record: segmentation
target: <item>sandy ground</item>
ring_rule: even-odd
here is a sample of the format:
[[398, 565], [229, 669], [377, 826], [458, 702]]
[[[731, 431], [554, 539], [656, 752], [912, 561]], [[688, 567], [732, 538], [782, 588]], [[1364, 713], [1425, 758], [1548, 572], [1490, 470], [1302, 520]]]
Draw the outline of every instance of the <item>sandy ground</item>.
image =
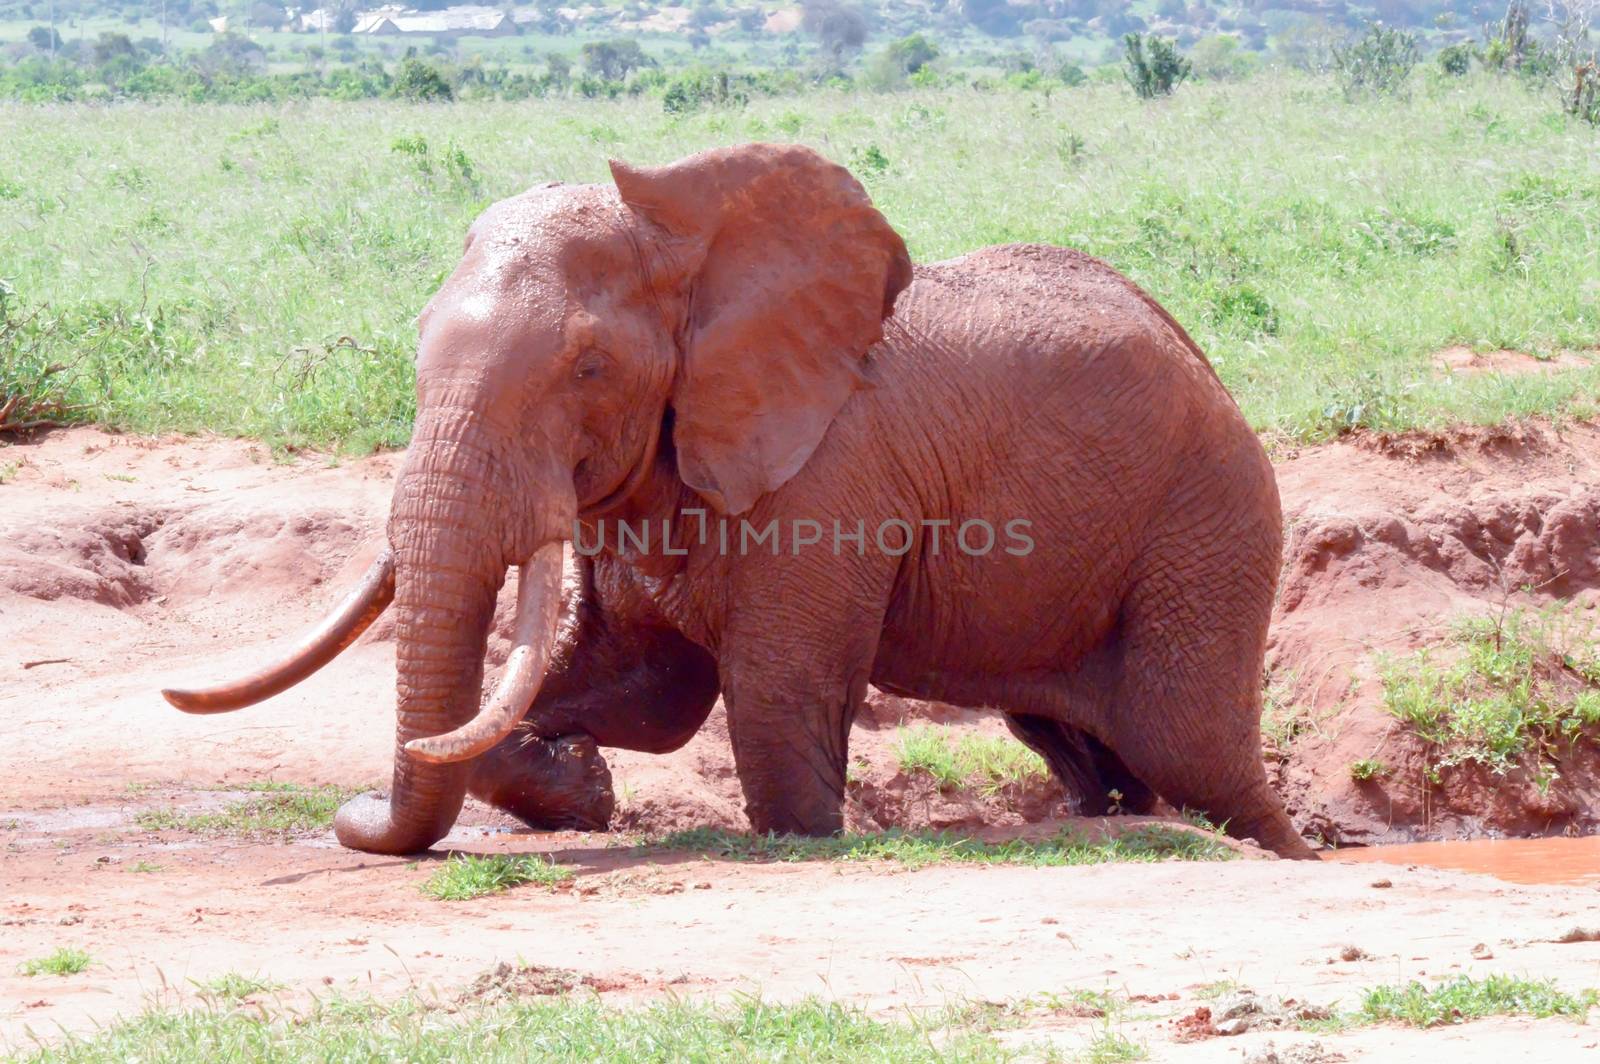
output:
[[[388, 777], [394, 652], [380, 628], [303, 686], [244, 713], [210, 718], [178, 715], [156, 695], [161, 685], [231, 674], [294, 634], [333, 600], [376, 550], [395, 462], [391, 455], [334, 465], [319, 457], [276, 462], [262, 447], [227, 441], [144, 441], [83, 429], [0, 451], [0, 528], [0, 717], [9, 732], [0, 764], [0, 1047], [92, 1027], [150, 1004], [195, 1004], [198, 981], [231, 971], [270, 977], [290, 1007], [327, 992], [453, 996], [502, 960], [574, 969], [609, 999], [758, 992], [772, 999], [824, 994], [889, 1012], [974, 1000], [1013, 1003], [1087, 988], [1136, 998], [1118, 1024], [1157, 1060], [1266, 1060], [1265, 1047], [1320, 1043], [1323, 1059], [1499, 1061], [1518, 1055], [1544, 1061], [1600, 1058], [1600, 1030], [1560, 1020], [1499, 1019], [1425, 1032], [1383, 1026], [1330, 1035], [1277, 1030], [1181, 1043], [1175, 1021], [1208, 1004], [1201, 990], [1224, 979], [1275, 998], [1350, 1007], [1365, 986], [1493, 971], [1554, 978], [1569, 989], [1600, 985], [1600, 942], [1552, 943], [1572, 926], [1600, 927], [1600, 877], [1550, 887], [1412, 866], [1261, 861], [1044, 869], [745, 863], [639, 851], [622, 835], [526, 834], [476, 805], [434, 855], [415, 862], [348, 853], [323, 834], [284, 842], [144, 831], [134, 821], [143, 809], [210, 809], [234, 797], [225, 788], [263, 779], [362, 786]], [[736, 813], [736, 788], [705, 765], [727, 761], [713, 728], [674, 758], [702, 767], [700, 776], [670, 773], [649, 757], [612, 756], [622, 802], [641, 823], [725, 822]], [[465, 903], [434, 902], [416, 889], [445, 852], [547, 851], [578, 870], [570, 886], [553, 892], [532, 886]], [[1082, 1048], [1105, 1023], [1036, 1006], [1007, 1038]], [[64, 945], [87, 949], [97, 963], [78, 977], [20, 977], [16, 966]], [[861, 724], [858, 747], [877, 758], [885, 740]]]

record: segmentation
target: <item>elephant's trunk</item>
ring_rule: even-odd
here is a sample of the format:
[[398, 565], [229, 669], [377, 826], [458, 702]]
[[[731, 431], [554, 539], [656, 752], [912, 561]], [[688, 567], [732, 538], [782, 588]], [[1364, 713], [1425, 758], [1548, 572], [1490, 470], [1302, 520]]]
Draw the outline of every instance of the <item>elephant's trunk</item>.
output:
[[[471, 763], [421, 758], [407, 746], [415, 741], [444, 737], [472, 721], [478, 710], [486, 641], [505, 567], [504, 477], [493, 475], [489, 452], [456, 434], [420, 427], [397, 489], [389, 533], [396, 557], [397, 719], [392, 789], [388, 798], [361, 797], [341, 808], [334, 826], [343, 845], [371, 852], [399, 854], [425, 850], [450, 831], [463, 801]], [[509, 715], [503, 711], [497, 719], [468, 728], [472, 748]], [[522, 701], [509, 721], [512, 727], [528, 703]], [[559, 561], [554, 594], [559, 595]], [[510, 694], [520, 697], [527, 685]]]
[[513, 646], [501, 680], [488, 702], [471, 722], [443, 735], [412, 740], [405, 745], [406, 752], [427, 763], [445, 763], [468, 759], [488, 751], [514, 729], [539, 692], [554, 642], [559, 610], [563, 552], [560, 542], [549, 542], [519, 566], [518, 606], [513, 633]]

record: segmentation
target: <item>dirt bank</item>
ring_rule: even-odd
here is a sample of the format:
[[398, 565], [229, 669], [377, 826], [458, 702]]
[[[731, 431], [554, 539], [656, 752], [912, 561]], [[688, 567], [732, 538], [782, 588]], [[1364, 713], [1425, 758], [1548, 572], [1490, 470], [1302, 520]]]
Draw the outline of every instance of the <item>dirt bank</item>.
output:
[[[1096, 989], [1160, 999], [1129, 1024], [1157, 1059], [1239, 1059], [1239, 1050], [1310, 1039], [1296, 1032], [1178, 1043], [1172, 1022], [1202, 1006], [1204, 988], [1227, 980], [1275, 996], [1350, 1005], [1361, 986], [1463, 972], [1528, 972], [1580, 987], [1600, 981], [1600, 943], [1551, 944], [1573, 925], [1600, 926], [1600, 895], [1591, 887], [1536, 888], [1454, 873], [1258, 861], [1040, 869], [815, 864], [752, 866], [685, 855], [640, 854], [614, 837], [516, 834], [491, 811], [472, 805], [448, 845], [475, 851], [548, 850], [579, 869], [574, 885], [446, 905], [416, 892], [433, 867], [343, 852], [323, 833], [283, 843], [140, 826], [140, 812], [217, 808], [235, 788], [269, 779], [361, 787], [388, 777], [394, 648], [384, 624], [307, 683], [245, 714], [187, 718], [159, 701], [157, 687], [234, 673], [301, 629], [363, 569], [377, 548], [396, 458], [276, 460], [265, 448], [232, 441], [142, 440], [81, 428], [0, 452], [0, 716], [11, 728], [1, 755], [0, 1027], [8, 1037], [103, 1021], [149, 1000], [194, 1001], [197, 981], [229, 970], [269, 974], [292, 1000], [330, 989], [394, 995], [415, 987], [453, 993], [497, 962], [521, 960], [589, 973], [614, 996], [758, 989], [778, 997], [823, 992], [885, 1008]], [[1291, 536], [1271, 660], [1279, 700], [1312, 723], [1272, 757], [1298, 823], [1332, 840], [1393, 840], [1490, 832], [1586, 831], [1600, 808], [1589, 746], [1564, 752], [1562, 777], [1541, 791], [1524, 772], [1503, 779], [1462, 769], [1423, 787], [1420, 746], [1381, 710], [1374, 655], [1428, 645], [1451, 614], [1497, 606], [1523, 584], [1539, 585], [1528, 599], [1590, 604], [1600, 577], [1600, 431], [1469, 436], [1436, 447], [1369, 439], [1281, 457], [1278, 466]], [[876, 696], [852, 734], [851, 826], [927, 826], [1039, 833], [1064, 823], [1052, 788], [1039, 782], [952, 793], [898, 766], [899, 724], [929, 719], [962, 734], [1003, 734], [992, 717]], [[744, 827], [724, 728], [717, 717], [689, 746], [668, 758], [610, 752], [624, 828], [653, 832], [692, 826]], [[1594, 1047], [1592, 1033], [1563, 1021], [1498, 1020], [1451, 1032], [1359, 1031], [1321, 1039], [1346, 1054], [1425, 1051], [1487, 1061], [1536, 1036], [1554, 1054]], [[17, 964], [65, 944], [89, 950], [97, 966], [72, 979], [16, 976]], [[1041, 1013], [1026, 1024], [1073, 1048], [1102, 1021]], [[1370, 756], [1395, 766], [1385, 778], [1356, 782], [1349, 764]]]

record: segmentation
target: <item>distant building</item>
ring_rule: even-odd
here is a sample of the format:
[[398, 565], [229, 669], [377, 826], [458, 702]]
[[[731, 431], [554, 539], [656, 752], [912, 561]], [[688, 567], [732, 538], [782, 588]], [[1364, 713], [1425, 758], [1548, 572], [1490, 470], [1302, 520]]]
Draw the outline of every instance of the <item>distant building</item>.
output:
[[517, 32], [515, 23], [502, 9], [478, 5], [463, 5], [436, 11], [419, 11], [392, 5], [362, 13], [358, 18], [352, 33], [378, 36], [395, 35], [423, 35], [443, 37], [512, 35]]

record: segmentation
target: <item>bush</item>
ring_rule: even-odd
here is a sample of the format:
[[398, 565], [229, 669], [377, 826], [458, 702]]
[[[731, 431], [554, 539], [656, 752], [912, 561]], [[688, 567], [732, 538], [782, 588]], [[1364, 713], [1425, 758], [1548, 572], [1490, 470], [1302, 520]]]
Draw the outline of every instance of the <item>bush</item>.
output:
[[1336, 76], [1346, 99], [1354, 99], [1364, 96], [1393, 96], [1403, 89], [1420, 55], [1417, 38], [1412, 34], [1374, 23], [1354, 42], [1334, 49], [1332, 58]]
[[390, 89], [390, 96], [415, 101], [450, 101], [454, 99], [454, 89], [439, 70], [425, 60], [413, 56], [409, 56], [402, 60]]
[[1138, 33], [1128, 33], [1124, 38], [1125, 76], [1139, 98], [1146, 99], [1169, 95], [1193, 72], [1190, 61], [1180, 56], [1173, 42], [1153, 36], [1145, 37]]
[[1600, 62], [1592, 60], [1577, 66], [1574, 72], [1575, 82], [1568, 108], [1568, 112], [1594, 126], [1600, 126]]
[[720, 106], [743, 107], [748, 101], [748, 93], [734, 86], [733, 80], [727, 72], [690, 71], [669, 80], [662, 98], [663, 110], [670, 114], [681, 114], [694, 111], [704, 106]]
[[1474, 50], [1469, 44], [1462, 43], [1444, 48], [1438, 55], [1438, 62], [1441, 69], [1446, 75], [1457, 77], [1465, 76], [1470, 71], [1470, 65]]

